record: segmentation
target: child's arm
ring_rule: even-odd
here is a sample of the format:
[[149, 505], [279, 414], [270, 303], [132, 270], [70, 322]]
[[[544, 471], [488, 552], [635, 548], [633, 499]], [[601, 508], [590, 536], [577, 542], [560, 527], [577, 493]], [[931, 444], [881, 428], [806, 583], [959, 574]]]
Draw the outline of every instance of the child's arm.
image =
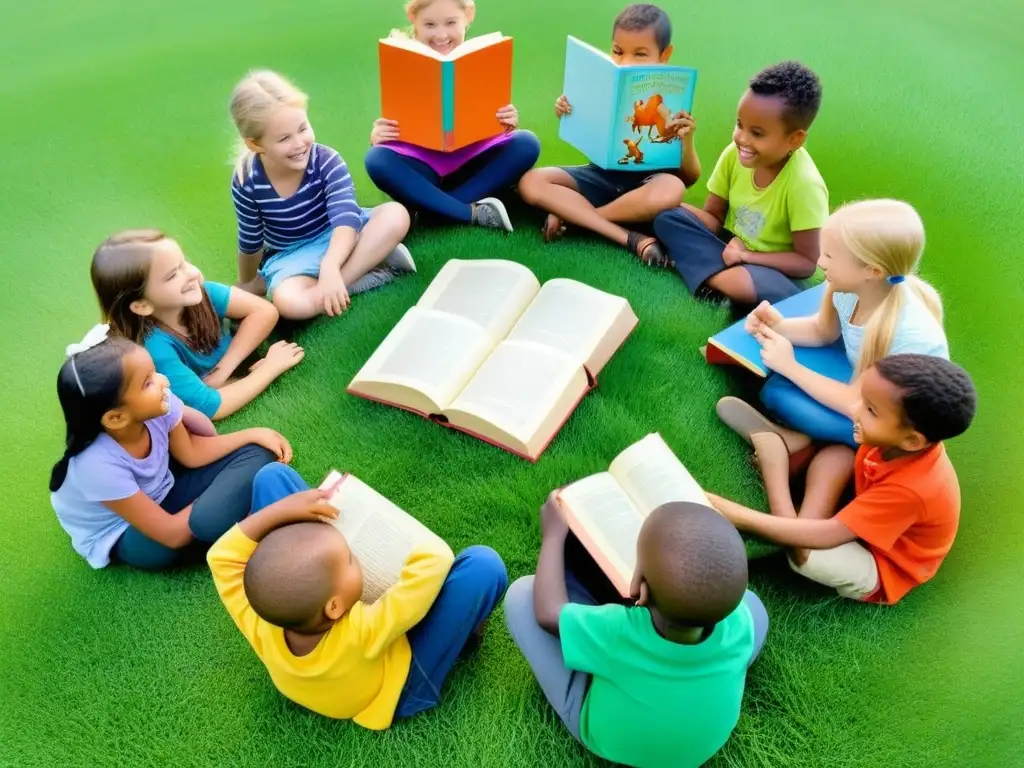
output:
[[856, 380], [849, 384], [826, 377], [802, 365], [796, 361], [792, 342], [767, 326], [763, 326], [754, 334], [761, 347], [761, 357], [765, 366], [790, 380], [812, 398], [827, 407], [849, 417], [853, 406], [859, 397], [859, 384]]
[[728, 209], [728, 200], [717, 195], [709, 192], [703, 208], [699, 208], [691, 204], [684, 202], [680, 206], [695, 215], [708, 229], [717, 234], [722, 229]]
[[150, 539], [171, 549], [179, 549], [189, 544], [193, 539], [189, 524], [192, 503], [175, 514], [170, 514], [140, 489], [135, 494], [123, 499], [101, 502], [107, 507], [141, 533]]
[[187, 406], [183, 407], [182, 422], [190, 433], [201, 436], [207, 437], [216, 435], [216, 428], [210, 418], [205, 414], [192, 407]]
[[756, 535], [767, 540], [784, 546], [811, 549], [830, 549], [855, 540], [857, 536], [836, 517], [828, 519], [808, 519], [780, 517], [756, 511], [715, 495], [707, 494], [709, 499], [714, 507], [735, 525], [738, 530]]
[[692, 115], [685, 111], [680, 111], [666, 124], [666, 129], [674, 131], [680, 138], [682, 145], [682, 158], [680, 167], [677, 174], [688, 189], [696, 184], [701, 175], [701, 164], [694, 143], [694, 137], [696, 126]]
[[348, 294], [340, 275], [341, 267], [351, 255], [362, 227], [361, 208], [356, 201], [355, 187], [347, 166], [338, 153], [328, 148], [321, 148], [322, 156], [321, 172], [328, 216], [333, 230], [332, 236], [320, 268], [319, 281], [323, 296], [325, 312], [330, 316], [340, 314], [349, 304]]
[[422, 548], [412, 552], [404, 566], [398, 582], [389, 589], [372, 605], [358, 603], [349, 611], [350, 618], [361, 634], [364, 650], [368, 658], [376, 658], [398, 639], [423, 619], [430, 610], [446, 579], [454, 559], [451, 549], [444, 545], [443, 549]]
[[292, 457], [292, 450], [287, 440], [274, 430], [263, 428], [253, 428], [211, 437], [202, 437], [190, 434], [180, 423], [169, 431], [169, 444], [171, 455], [185, 468], [196, 468], [206, 466], [249, 444], [259, 445], [276, 455], [281, 463], [288, 464]]
[[[787, 252], [762, 253], [748, 250], [745, 246], [738, 248], [735, 254], [735, 261], [729, 265], [746, 264], [770, 267], [788, 276], [799, 279], [806, 279], [814, 274], [819, 256], [819, 239], [820, 229], [792, 232], [793, 242], [793, 251]], [[726, 264], [731, 263], [726, 258]], [[737, 237], [736, 241], [742, 243]]]
[[540, 511], [540, 518], [542, 533], [542, 542], [534, 583], [534, 597], [535, 613], [538, 624], [547, 631], [555, 636], [559, 636], [559, 621], [562, 610], [569, 602], [566, 585], [564, 556], [565, 544], [569, 529], [558, 498], [556, 490], [550, 494]]
[[240, 321], [238, 328], [224, 354], [214, 369], [205, 378], [206, 384], [218, 389], [224, 386], [238, 367], [269, 335], [277, 323], [279, 315], [278, 311], [271, 302], [237, 288], [228, 288], [227, 306], [224, 314], [228, 319]]
[[748, 333], [756, 334], [762, 325], [766, 325], [797, 346], [818, 347], [833, 343], [840, 337], [841, 329], [838, 315], [832, 301], [833, 293], [832, 285], [827, 285], [821, 306], [817, 314], [803, 317], [785, 318], [765, 300], [748, 316], [745, 326]]
[[238, 233], [238, 284], [251, 284], [258, 275], [258, 269], [263, 257], [264, 241], [264, 225], [262, 216], [255, 202], [239, 182], [237, 176], [232, 178], [231, 190], [234, 208], [236, 214]]

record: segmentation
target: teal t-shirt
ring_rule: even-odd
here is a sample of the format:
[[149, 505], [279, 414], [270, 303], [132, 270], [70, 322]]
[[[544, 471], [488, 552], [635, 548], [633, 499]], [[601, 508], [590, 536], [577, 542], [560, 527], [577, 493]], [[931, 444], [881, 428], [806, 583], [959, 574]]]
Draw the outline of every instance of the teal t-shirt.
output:
[[593, 675], [580, 715], [580, 736], [586, 747], [609, 761], [645, 768], [683, 768], [702, 765], [726, 743], [738, 721], [748, 665], [754, 650], [754, 623], [748, 607], [743, 603], [714, 629], [710, 637], [698, 645], [683, 645], [667, 641], [655, 631], [649, 609], [616, 605], [592, 606], [569, 604], [560, 612], [559, 629], [565, 663], [569, 668]]
[[[179, 337], [160, 328], [154, 328], [145, 339], [145, 347], [153, 358], [156, 370], [168, 378], [171, 390], [185, 404], [212, 418], [221, 405], [221, 393], [203, 383], [203, 377], [212, 371], [221, 360], [230, 344], [231, 336], [226, 328], [222, 328], [220, 342], [209, 354], [199, 354]], [[203, 285], [219, 318], [223, 319], [227, 312], [231, 288], [222, 284], [206, 281]]]

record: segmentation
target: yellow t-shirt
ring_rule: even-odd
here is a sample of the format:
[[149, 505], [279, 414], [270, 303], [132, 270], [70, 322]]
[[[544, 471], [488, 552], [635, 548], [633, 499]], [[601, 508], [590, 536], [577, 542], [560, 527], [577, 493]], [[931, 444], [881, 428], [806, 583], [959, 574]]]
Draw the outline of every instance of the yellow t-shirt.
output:
[[410, 555], [398, 583], [371, 605], [358, 602], [324, 635], [313, 652], [300, 658], [291, 653], [284, 638], [284, 630], [261, 619], [249, 605], [243, 587], [244, 570], [257, 545], [235, 525], [210, 550], [207, 557], [218, 592], [232, 619], [265, 665], [275, 686], [287, 698], [323, 716], [351, 720], [368, 729], [379, 730], [389, 727], [410, 668], [411, 652], [405, 633], [423, 619], [437, 597], [454, 559], [451, 551], [417, 550]]
[[823, 179], [806, 149], [802, 147], [795, 151], [775, 180], [763, 190], [753, 182], [753, 170], [740, 165], [736, 144], [730, 143], [722, 153], [707, 184], [708, 191], [728, 201], [725, 228], [741, 239], [750, 251], [766, 253], [791, 252], [793, 248], [792, 232], [822, 228], [829, 215], [828, 191]]

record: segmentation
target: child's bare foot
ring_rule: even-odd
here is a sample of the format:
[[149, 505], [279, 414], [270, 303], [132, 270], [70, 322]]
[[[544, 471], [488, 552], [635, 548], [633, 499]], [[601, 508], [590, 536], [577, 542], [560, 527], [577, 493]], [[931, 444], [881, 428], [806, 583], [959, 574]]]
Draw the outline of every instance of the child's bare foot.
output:
[[642, 262], [651, 266], [663, 268], [670, 268], [675, 265], [663, 250], [660, 243], [656, 238], [636, 232], [629, 232], [626, 245], [627, 249]]
[[562, 220], [554, 214], [549, 214], [542, 229], [542, 234], [545, 242], [553, 242], [563, 237], [566, 231], [566, 226]]
[[756, 463], [766, 483], [772, 482], [789, 483], [790, 456], [783, 438], [775, 432], [755, 432], [750, 437]]

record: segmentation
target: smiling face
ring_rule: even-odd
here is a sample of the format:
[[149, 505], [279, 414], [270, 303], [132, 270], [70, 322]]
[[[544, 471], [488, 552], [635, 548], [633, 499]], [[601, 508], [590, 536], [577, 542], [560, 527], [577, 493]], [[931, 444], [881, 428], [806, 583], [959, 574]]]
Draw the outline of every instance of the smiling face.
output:
[[759, 96], [748, 89], [739, 103], [733, 140], [738, 149], [740, 164], [747, 168], [773, 167], [783, 163], [790, 153], [802, 146], [806, 137], [806, 131], [799, 129], [791, 132], [784, 119], [786, 104], [781, 98], [773, 96]]
[[132, 310], [140, 315], [164, 314], [200, 304], [203, 300], [202, 276], [199, 270], [187, 261], [180, 247], [173, 239], [165, 238], [152, 245], [152, 255], [149, 273], [141, 302], [133, 302]]
[[251, 150], [261, 155], [265, 165], [271, 168], [299, 172], [304, 171], [309, 160], [311, 148], [315, 141], [315, 137], [305, 109], [293, 106], [282, 105], [273, 111], [267, 121], [263, 135], [258, 141], [250, 139], [246, 142]]
[[861, 399], [852, 407], [851, 416], [854, 422], [854, 439], [859, 445], [876, 446], [898, 454], [919, 451], [928, 444], [923, 436], [907, 424], [902, 404], [902, 394], [897, 386], [882, 376], [873, 366], [860, 377]]
[[620, 28], [614, 30], [611, 52], [611, 59], [620, 66], [633, 66], [668, 62], [673, 50], [671, 44], [663, 50], [659, 49], [653, 26], [638, 30], [631, 30]]
[[821, 233], [820, 252], [818, 265], [835, 291], [846, 293], [859, 293], [869, 282], [882, 280], [884, 276], [880, 268], [866, 263], [858, 258], [848, 249], [834, 226], [826, 224]]
[[464, 8], [455, 0], [435, 0], [414, 14], [410, 14], [410, 20], [413, 25], [416, 40], [428, 46], [436, 52], [444, 55], [449, 53], [465, 41], [468, 26], [472, 22], [474, 7]]
[[130, 422], [139, 423], [164, 415], [169, 411], [169, 383], [166, 377], [156, 372], [152, 358], [144, 348], [138, 347], [122, 357], [124, 384], [120, 405], [117, 410]]

